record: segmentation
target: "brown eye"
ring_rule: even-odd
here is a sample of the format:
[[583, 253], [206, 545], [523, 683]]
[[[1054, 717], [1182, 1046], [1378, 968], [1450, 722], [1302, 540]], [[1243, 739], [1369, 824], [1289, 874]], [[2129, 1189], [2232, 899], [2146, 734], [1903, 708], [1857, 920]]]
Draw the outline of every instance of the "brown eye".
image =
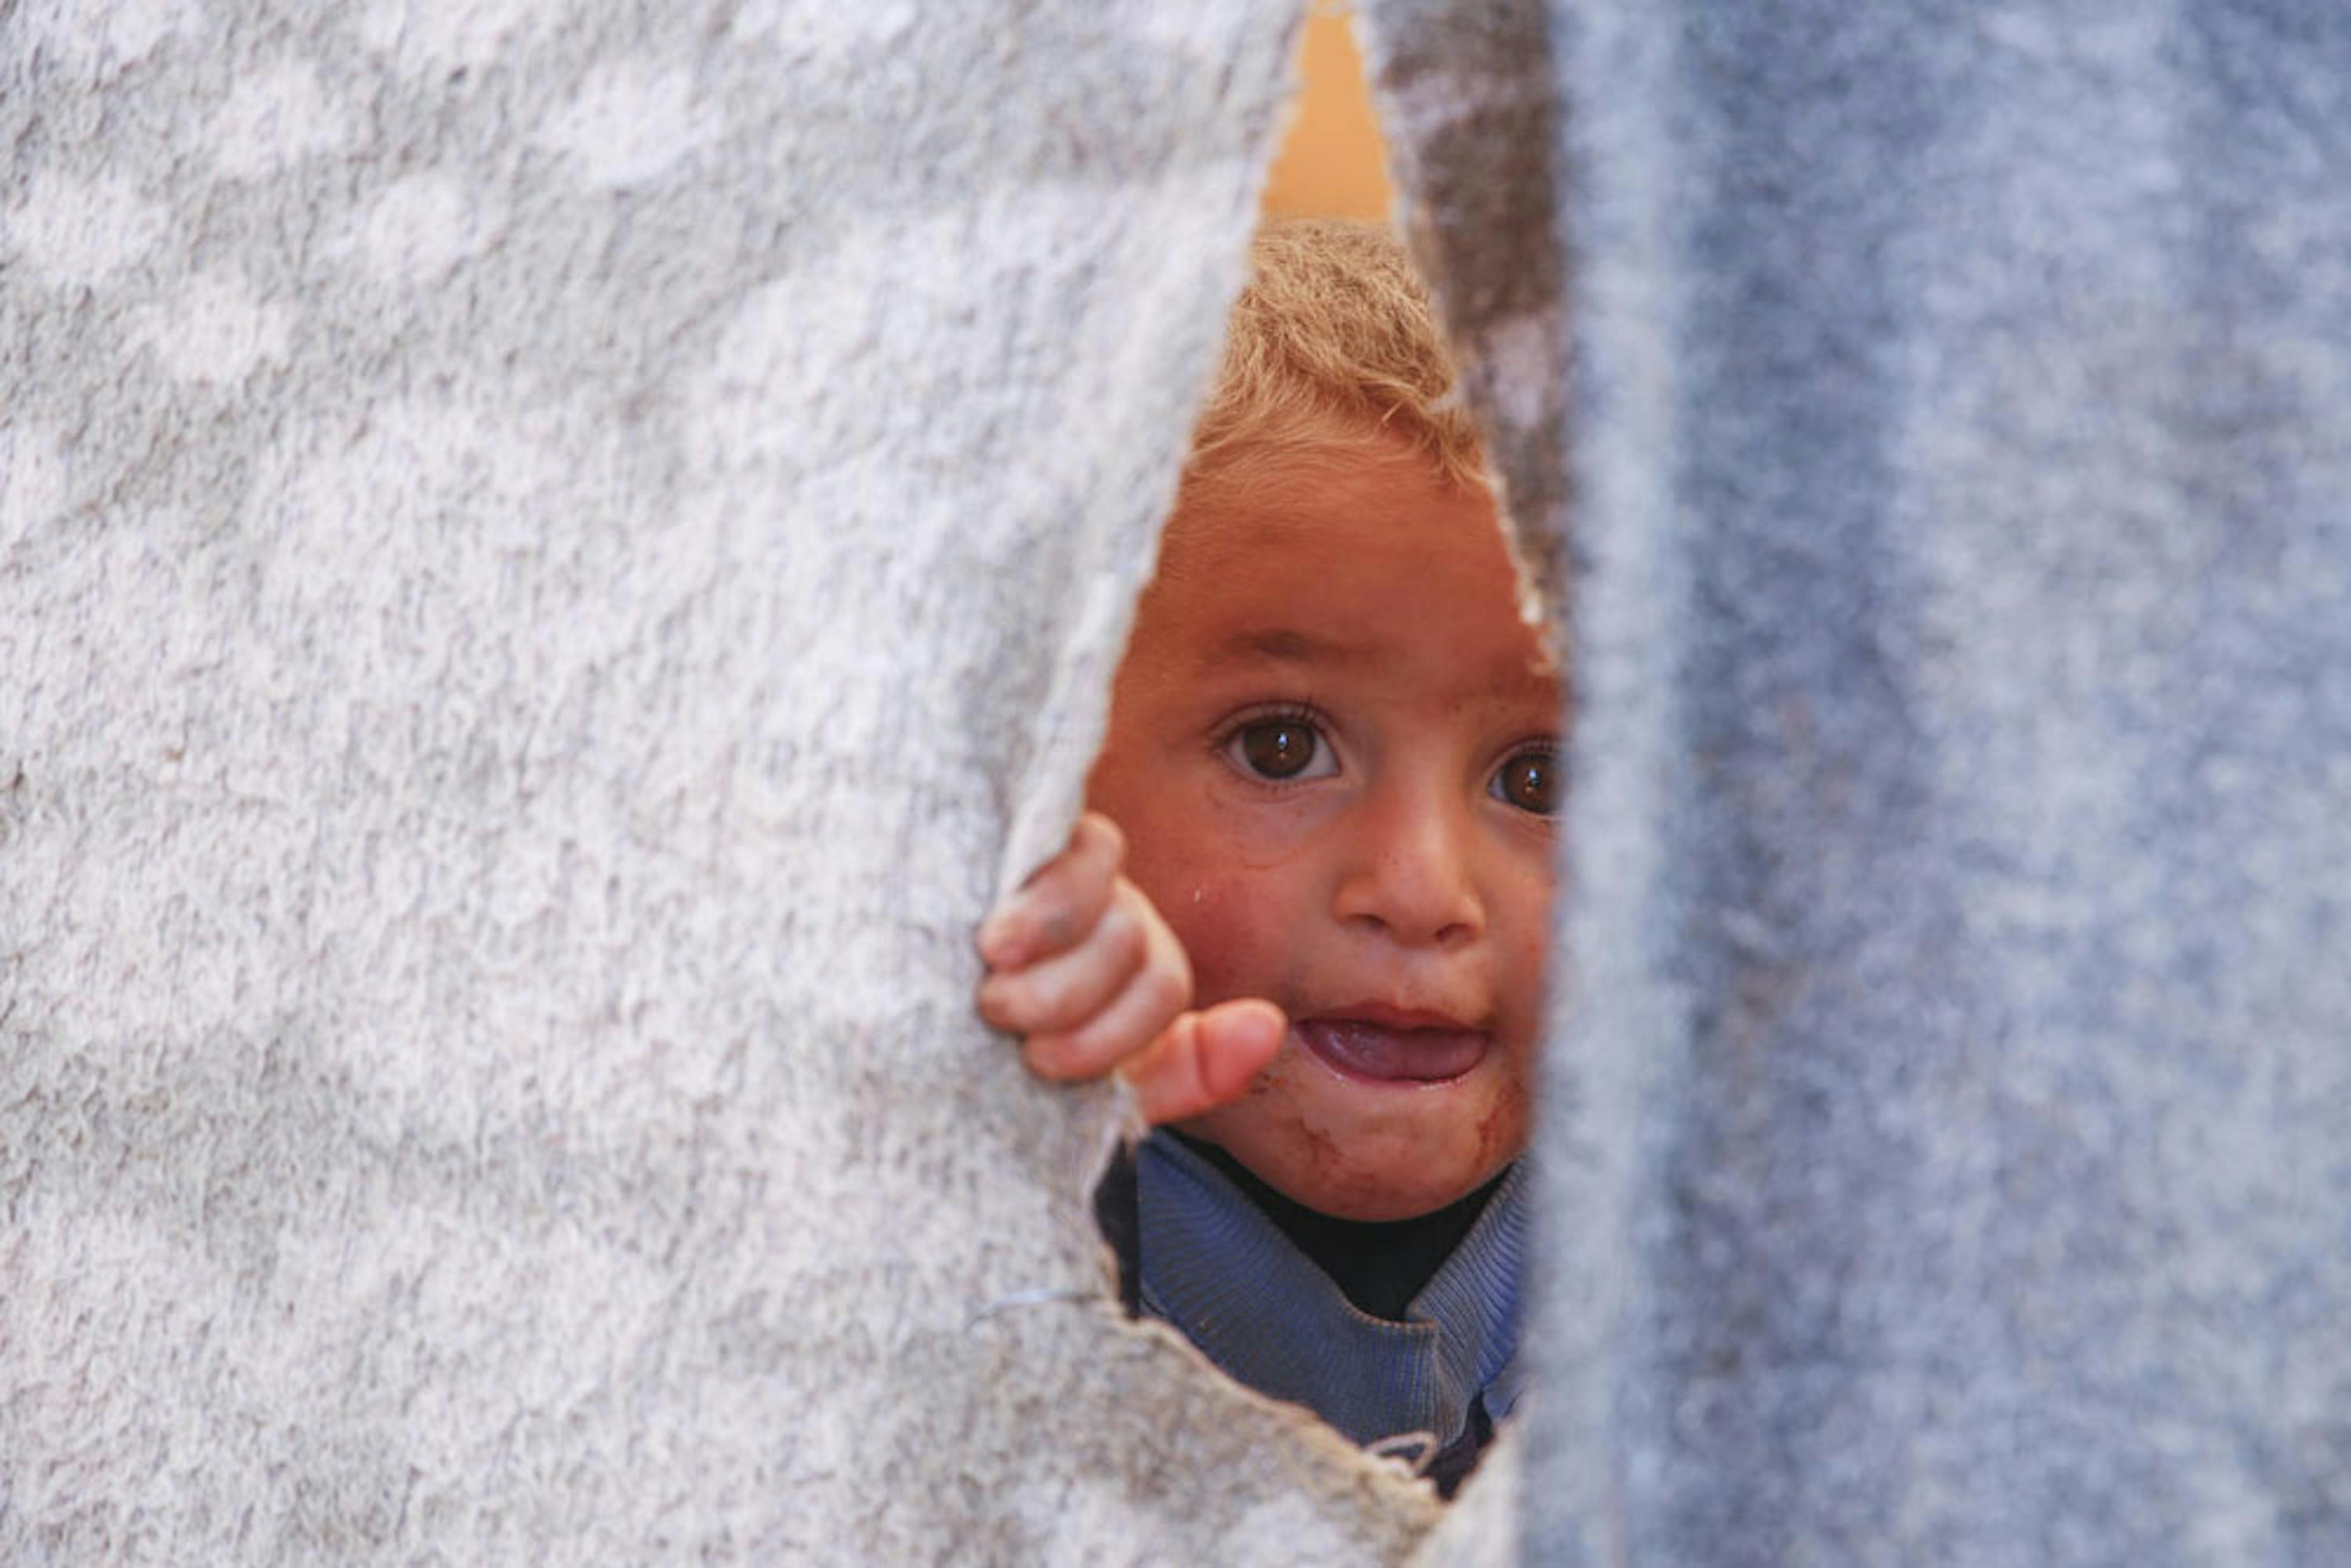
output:
[[1531, 749], [1512, 755], [1497, 772], [1489, 790], [1498, 799], [1530, 813], [1545, 816], [1557, 814], [1561, 794], [1560, 768], [1555, 755], [1549, 750]]
[[1313, 724], [1301, 719], [1284, 717], [1257, 720], [1239, 727], [1227, 746], [1228, 756], [1247, 772], [1264, 780], [1284, 781], [1327, 775], [1335, 771], [1326, 746]]

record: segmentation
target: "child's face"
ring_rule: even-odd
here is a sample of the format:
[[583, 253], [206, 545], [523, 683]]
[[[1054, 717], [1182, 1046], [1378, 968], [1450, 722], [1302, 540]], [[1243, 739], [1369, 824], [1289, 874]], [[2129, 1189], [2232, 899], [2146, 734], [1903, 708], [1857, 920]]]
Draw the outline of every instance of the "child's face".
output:
[[1331, 475], [1274, 480], [1240, 503], [1187, 506], [1173, 519], [1115, 685], [1110, 736], [1091, 779], [1090, 802], [1121, 825], [1130, 842], [1127, 870], [1183, 940], [1195, 969], [1198, 1006], [1238, 998], [1270, 998], [1292, 1021], [1279, 1056], [1242, 1100], [1186, 1124], [1286, 1195], [1322, 1213], [1366, 1220], [1415, 1217], [1475, 1190], [1520, 1153], [1526, 1139], [1553, 869], [1561, 685], [1534, 633], [1517, 615], [1513, 576], [1488, 497], [1455, 489], [1423, 464], [1384, 453]]

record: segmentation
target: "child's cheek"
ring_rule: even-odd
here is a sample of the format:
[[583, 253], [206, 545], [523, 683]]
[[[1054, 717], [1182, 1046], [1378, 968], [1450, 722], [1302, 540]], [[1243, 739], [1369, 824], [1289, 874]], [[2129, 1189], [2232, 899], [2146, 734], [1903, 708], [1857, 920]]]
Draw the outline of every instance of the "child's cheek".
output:
[[1264, 891], [1245, 875], [1214, 875], [1187, 879], [1187, 885], [1169, 890], [1173, 896], [1159, 900], [1162, 913], [1185, 946], [1194, 971], [1196, 1007], [1240, 998], [1265, 997], [1279, 1002], [1282, 948], [1279, 934], [1286, 923], [1278, 911], [1268, 909]]
[[1343, 789], [1303, 789], [1286, 798], [1269, 798], [1262, 789], [1237, 779], [1220, 778], [1210, 786], [1201, 816], [1212, 833], [1217, 857], [1234, 872], [1254, 874], [1285, 872], [1314, 854], [1323, 829], [1345, 808], [1349, 798]]
[[1545, 1004], [1552, 945], [1552, 921], [1557, 895], [1547, 867], [1540, 876], [1530, 877], [1521, 896], [1513, 904], [1517, 912], [1505, 942], [1507, 967], [1513, 991], [1521, 998], [1521, 1004], [1537, 1028]]

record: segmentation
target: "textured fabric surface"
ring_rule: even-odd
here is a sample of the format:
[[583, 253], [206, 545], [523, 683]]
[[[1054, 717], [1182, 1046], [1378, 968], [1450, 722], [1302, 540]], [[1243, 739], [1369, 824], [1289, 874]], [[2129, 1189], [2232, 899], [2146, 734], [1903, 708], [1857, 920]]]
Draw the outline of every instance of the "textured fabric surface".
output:
[[2339, 1564], [2351, 1554], [2351, 967], [2344, 958], [2351, 862], [2351, 11], [2275, 0], [2076, 5], [1603, 0], [1555, 5], [1575, 270], [1579, 720], [1562, 1037], [1552, 1059], [1536, 1384], [1524, 1468], [1529, 1559], [1566, 1563]]
[[1066, 831], [1119, 638], [1234, 289], [1286, 78], [1296, 6], [1081, 3], [654, 5], [500, 0], [321, 8], [249, 0], [0, 5], [0, 1560], [9, 1563], [1394, 1562], [1430, 1520], [1426, 1490], [1207, 1373], [1187, 1346], [1119, 1317], [1082, 1197], [1116, 1106], [1035, 1086], [971, 1016], [972, 930], [995, 890]]

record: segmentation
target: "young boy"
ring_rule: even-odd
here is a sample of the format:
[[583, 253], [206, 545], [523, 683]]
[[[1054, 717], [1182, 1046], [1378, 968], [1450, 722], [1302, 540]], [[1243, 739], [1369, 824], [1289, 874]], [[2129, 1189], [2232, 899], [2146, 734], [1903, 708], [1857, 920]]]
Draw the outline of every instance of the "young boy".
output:
[[1229, 1373], [1270, 1395], [1307, 1404], [1359, 1443], [1417, 1452], [1448, 1493], [1513, 1402], [1525, 1146], [1553, 876], [1561, 683], [1520, 602], [1473, 429], [1447, 398], [1452, 378], [1409, 261], [1383, 230], [1312, 223], [1266, 233], [1116, 681], [1108, 737], [1072, 844], [982, 926], [982, 1015], [1024, 1036], [1029, 1065], [1054, 1080], [1123, 1073], [1156, 1131], [1107, 1182], [1100, 1202], [1134, 1304], [1175, 1324]]

